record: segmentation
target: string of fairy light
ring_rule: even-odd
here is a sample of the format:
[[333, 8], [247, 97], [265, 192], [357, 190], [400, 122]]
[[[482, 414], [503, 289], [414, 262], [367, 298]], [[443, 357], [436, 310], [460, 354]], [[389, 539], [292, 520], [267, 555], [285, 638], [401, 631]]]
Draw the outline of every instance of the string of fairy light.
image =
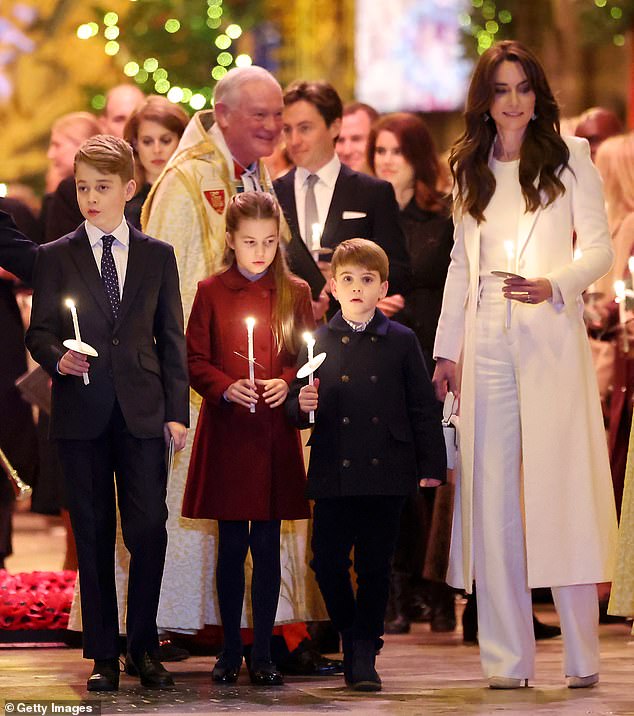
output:
[[[514, 10], [517, 2], [525, 2], [525, 0], [505, 0], [502, 8], [493, 0], [470, 0], [470, 7], [458, 15], [459, 23], [465, 33], [475, 40], [477, 53], [481, 54], [498, 40], [511, 38], [513, 33]], [[610, 40], [616, 47], [624, 47], [626, 40], [624, 27], [628, 25], [629, 17], [634, 18], [634, 6], [630, 0], [593, 0], [593, 4], [583, 10], [586, 16], [602, 11], [604, 12], [589, 19], [594, 33], [601, 40]]]
[[[105, 39], [103, 50], [106, 55], [121, 58], [122, 70], [125, 75], [140, 85], [150, 85], [152, 91], [165, 96], [172, 102], [186, 104], [194, 110], [199, 110], [211, 103], [212, 93], [212, 85], [195, 88], [172, 84], [168, 69], [163, 66], [159, 58], [152, 56], [141, 58], [131, 57], [130, 51], [125, 45], [117, 12], [107, 11], [103, 16], [101, 25], [94, 21], [81, 24], [77, 27], [76, 34], [79, 39], [88, 41], [101, 36]], [[215, 36], [213, 43], [218, 52], [215, 59], [216, 64], [210, 69], [210, 79], [215, 82], [221, 79], [232, 66], [241, 67], [252, 65], [252, 58], [246, 53], [234, 54], [232, 45], [244, 33], [240, 25], [231, 23]], [[201, 29], [206, 25], [211, 31], [221, 28], [223, 12], [222, 0], [207, 0], [207, 19], [200, 18]], [[164, 21], [163, 30], [168, 35], [174, 35], [182, 30], [181, 21], [173, 16]], [[96, 94], [91, 101], [92, 106], [96, 111], [104, 108], [106, 99], [104, 94]]]

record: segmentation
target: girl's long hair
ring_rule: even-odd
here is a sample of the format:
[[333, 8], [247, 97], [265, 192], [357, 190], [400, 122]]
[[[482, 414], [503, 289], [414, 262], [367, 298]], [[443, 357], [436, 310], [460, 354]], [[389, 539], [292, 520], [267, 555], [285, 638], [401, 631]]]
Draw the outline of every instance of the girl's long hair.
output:
[[456, 208], [463, 214], [469, 213], [479, 222], [484, 221], [484, 212], [495, 190], [495, 178], [488, 165], [490, 151], [496, 135], [496, 125], [488, 113], [495, 95], [495, 72], [503, 61], [516, 62], [520, 64], [535, 95], [534, 119], [529, 120], [520, 151], [519, 179], [527, 210], [534, 213], [543, 203], [546, 207], [566, 191], [559, 174], [568, 166], [569, 149], [560, 135], [559, 109], [540, 62], [530, 50], [517, 41], [503, 41], [494, 45], [481, 55], [470, 83], [464, 114], [466, 129], [451, 149], [450, 165], [456, 188]]
[[373, 125], [368, 139], [367, 158], [370, 167], [375, 174], [375, 155], [377, 138], [382, 131], [390, 132], [396, 137], [403, 157], [413, 167], [415, 184], [414, 197], [419, 207], [423, 210], [448, 213], [447, 202], [439, 188], [440, 165], [432, 137], [424, 121], [413, 113], [393, 113], [381, 117]]
[[[273, 310], [271, 329], [279, 352], [284, 346], [291, 354], [296, 354], [299, 349], [300, 340], [295, 323], [293, 284], [292, 276], [287, 266], [283, 249], [279, 243], [270, 269], [273, 273], [276, 291], [276, 298]], [[267, 220], [272, 219], [276, 222], [277, 232], [279, 236], [281, 211], [276, 199], [270, 194], [265, 192], [242, 192], [231, 197], [226, 213], [226, 229], [228, 234], [234, 235], [243, 219]], [[223, 260], [228, 267], [235, 262], [235, 253], [227, 243]]]

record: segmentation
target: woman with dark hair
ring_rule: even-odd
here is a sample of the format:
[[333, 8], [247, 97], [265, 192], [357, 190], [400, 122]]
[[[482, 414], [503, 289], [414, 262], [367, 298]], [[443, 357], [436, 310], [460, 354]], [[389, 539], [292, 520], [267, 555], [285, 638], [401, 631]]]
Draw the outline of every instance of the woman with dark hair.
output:
[[[437, 363], [433, 380], [440, 400], [448, 389], [460, 394], [461, 472], [450, 557], [449, 584], [470, 590], [475, 576], [478, 592], [478, 628], [482, 664], [491, 688], [518, 688], [533, 676], [535, 652], [530, 588], [551, 587], [563, 630], [565, 676], [569, 688], [590, 687], [599, 680], [598, 606], [596, 583], [611, 580], [616, 529], [615, 509], [597, 385], [582, 317], [582, 291], [611, 268], [612, 250], [600, 182], [585, 140], [559, 136], [559, 111], [539, 61], [527, 48], [515, 41], [503, 41], [481, 55], [470, 84], [465, 111], [466, 129], [452, 149], [450, 163], [455, 183], [455, 238], [434, 350]], [[573, 261], [573, 233], [581, 256]], [[455, 364], [462, 358], [462, 372], [459, 384]]]
[[135, 159], [135, 178], [138, 190], [134, 197], [127, 203], [125, 213], [127, 220], [141, 230], [141, 208], [150, 191], [151, 186], [158, 177], [174, 152], [189, 120], [187, 113], [178, 105], [171, 102], [166, 98], [158, 95], [150, 95], [131, 115], [124, 128], [124, 138], [132, 145]]
[[[374, 175], [391, 183], [401, 210], [400, 215], [410, 257], [413, 281], [404, 305], [395, 318], [416, 331], [430, 376], [434, 371], [433, 344], [442, 302], [443, 290], [453, 244], [453, 228], [448, 203], [439, 189], [440, 165], [432, 138], [424, 121], [416, 115], [408, 113], [393, 113], [380, 118], [372, 127], [368, 142], [368, 163]], [[454, 591], [444, 583], [448, 553], [447, 549], [451, 522], [450, 509], [452, 485], [438, 489], [424, 489], [417, 498], [408, 499], [403, 511], [400, 534], [394, 559], [386, 633], [403, 633], [409, 631], [414, 590], [421, 592], [423, 602], [429, 606], [431, 631], [452, 631], [455, 627]], [[438, 529], [431, 533], [432, 520]], [[421, 585], [423, 574], [427, 580]]]

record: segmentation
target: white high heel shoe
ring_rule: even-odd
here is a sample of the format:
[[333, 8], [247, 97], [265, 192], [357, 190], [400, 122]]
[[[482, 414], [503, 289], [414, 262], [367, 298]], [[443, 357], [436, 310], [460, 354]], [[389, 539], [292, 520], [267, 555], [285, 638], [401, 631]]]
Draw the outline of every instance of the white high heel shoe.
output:
[[489, 688], [494, 689], [515, 689], [528, 687], [528, 679], [524, 679], [512, 677], [494, 676], [488, 679]]
[[566, 684], [568, 688], [588, 688], [596, 685], [599, 681], [599, 673], [595, 673], [584, 677], [576, 676], [566, 676]]

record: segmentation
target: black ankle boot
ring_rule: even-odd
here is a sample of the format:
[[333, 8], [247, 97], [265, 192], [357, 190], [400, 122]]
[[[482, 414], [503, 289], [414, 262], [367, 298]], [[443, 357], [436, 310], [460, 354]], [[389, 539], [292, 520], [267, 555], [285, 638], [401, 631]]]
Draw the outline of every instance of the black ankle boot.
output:
[[381, 680], [375, 668], [375, 664], [377, 648], [376, 641], [371, 639], [354, 640], [352, 647], [352, 659], [350, 671], [350, 687], [356, 691], [371, 692], [381, 690]]

